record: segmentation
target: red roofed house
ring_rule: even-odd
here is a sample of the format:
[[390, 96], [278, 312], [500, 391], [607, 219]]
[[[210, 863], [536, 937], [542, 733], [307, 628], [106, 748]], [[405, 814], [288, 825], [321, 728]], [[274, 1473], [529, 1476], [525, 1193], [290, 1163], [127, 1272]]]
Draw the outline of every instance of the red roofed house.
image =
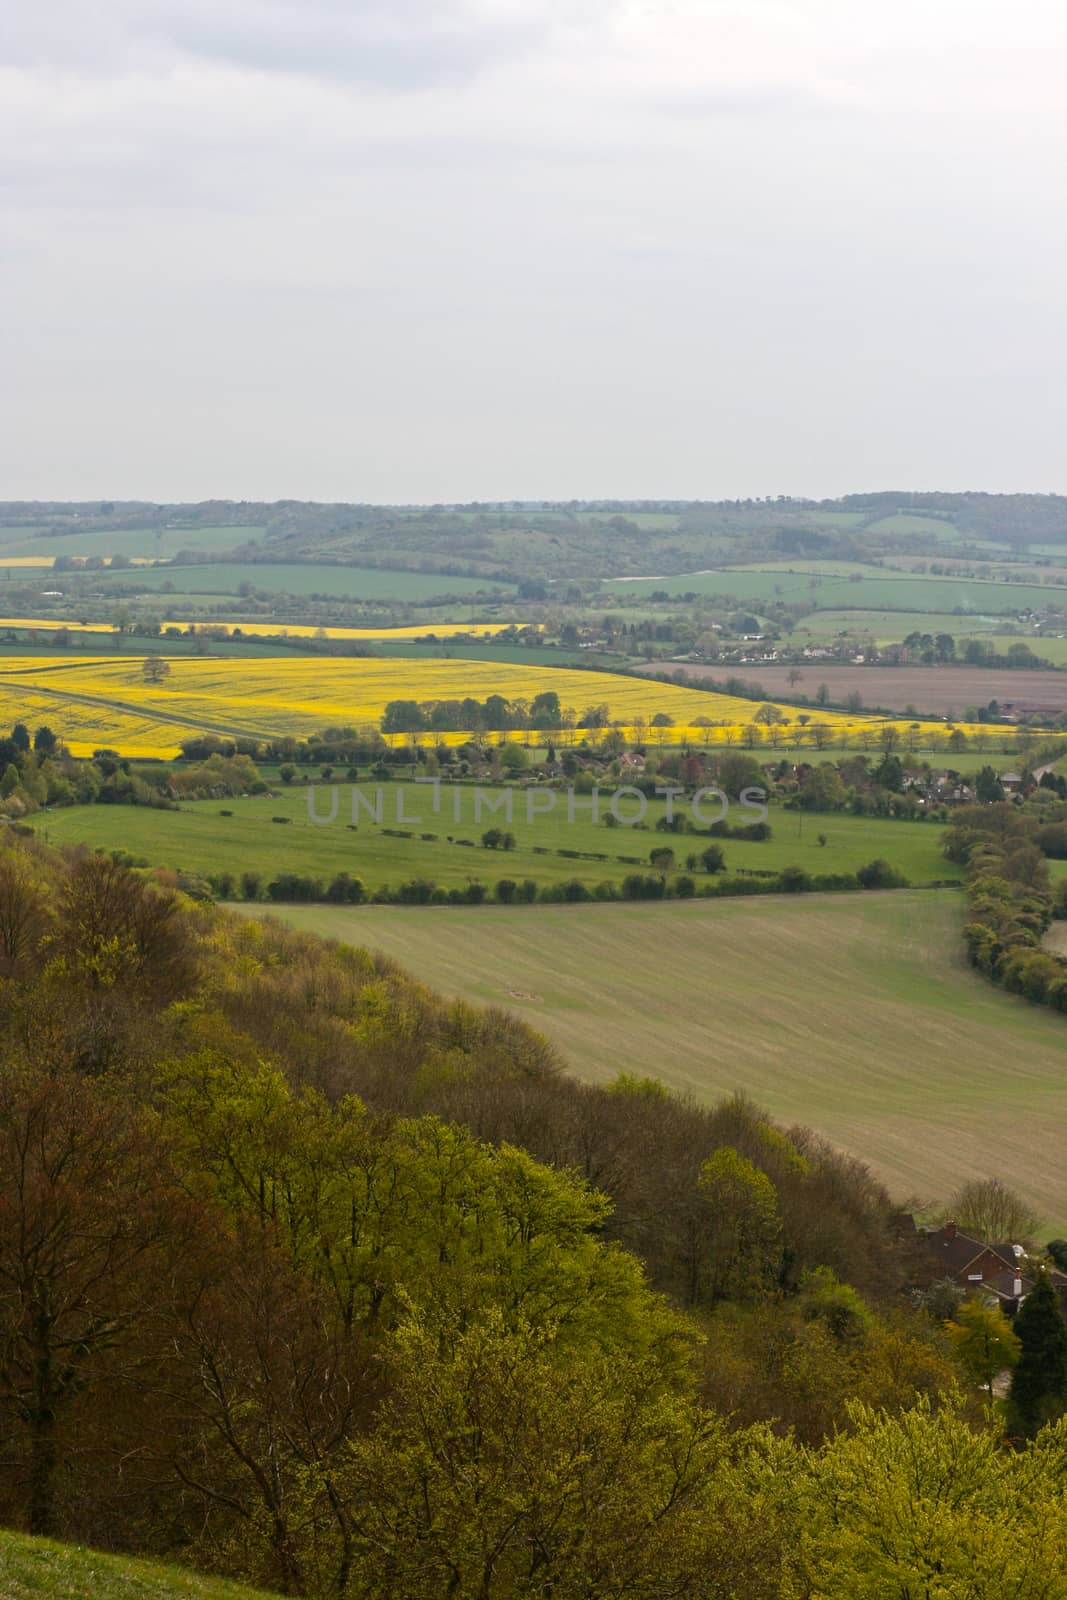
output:
[[[1034, 1278], [1033, 1267], [1027, 1272], [1024, 1266], [1029, 1259], [1023, 1246], [1011, 1243], [988, 1243], [961, 1232], [954, 1221], [948, 1221], [941, 1228], [926, 1230], [926, 1242], [941, 1277], [950, 1278], [971, 1294], [993, 1295], [1003, 1311], [1013, 1314], [1033, 1286]], [[1049, 1275], [1067, 1314], [1067, 1275], [1053, 1269]]]

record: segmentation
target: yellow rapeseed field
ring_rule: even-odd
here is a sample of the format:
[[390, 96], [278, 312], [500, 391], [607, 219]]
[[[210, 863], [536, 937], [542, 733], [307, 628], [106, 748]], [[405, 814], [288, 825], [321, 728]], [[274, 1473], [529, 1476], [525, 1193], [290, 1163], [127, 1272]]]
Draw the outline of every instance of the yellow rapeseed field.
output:
[[[59, 664], [15, 658], [0, 658], [0, 723], [5, 729], [20, 721], [32, 729], [46, 724], [64, 739], [74, 756], [89, 756], [97, 748], [111, 748], [128, 755], [166, 758], [178, 752], [182, 740], [198, 730], [195, 726], [170, 721], [165, 714], [139, 712], [91, 691], [86, 671], [95, 674], [111, 663], [71, 656]], [[123, 661], [120, 666], [129, 674], [134, 663]]]
[[[73, 633], [114, 633], [114, 627], [107, 623], [81, 623], [54, 619], [0, 618], [0, 628], [42, 631], [54, 631], [66, 629]], [[5, 564], [0, 559], [0, 568]]]
[[[171, 658], [169, 677], [158, 685], [144, 681], [141, 657], [71, 658], [6, 658], [0, 661], [0, 724], [48, 722], [79, 755], [105, 744], [134, 756], [166, 756], [176, 752], [182, 739], [202, 730], [261, 739], [286, 735], [304, 736], [334, 726], [379, 727], [386, 704], [392, 700], [453, 701], [499, 695], [529, 704], [540, 692], [555, 691], [567, 722], [578, 723], [590, 708], [605, 707], [607, 720], [655, 743], [690, 742], [709, 745], [751, 743], [769, 749], [807, 743], [875, 747], [884, 720], [782, 705], [783, 726], [751, 732], [760, 703], [625, 675], [541, 666], [459, 660], [294, 658], [290, 660]], [[947, 731], [943, 723], [898, 722], [902, 748], [943, 749]], [[990, 728], [963, 728], [968, 735], [989, 739]], [[443, 736], [447, 743], [460, 742], [468, 736], [457, 731]], [[653, 726], [654, 717], [670, 717], [670, 725]], [[443, 737], [424, 735], [423, 743]]]
[[[228, 619], [194, 620], [169, 619], [160, 624], [164, 629], [174, 627], [185, 630], [193, 626], [215, 636], [221, 630], [230, 637], [235, 629], [246, 635], [300, 639], [307, 638], [324, 638], [338, 640], [386, 640], [409, 641], [430, 636], [443, 640], [459, 636], [476, 640], [491, 639], [511, 628], [524, 628], [532, 625], [522, 621], [471, 624], [443, 623], [396, 627], [381, 626], [364, 628], [286, 624], [268, 619], [242, 622]], [[73, 633], [113, 634], [115, 625], [104, 622], [83, 623], [53, 618], [22, 618], [0, 618], [0, 630], [5, 628], [48, 632], [66, 629]]]
[[209, 622], [169, 621], [163, 623], [163, 628], [175, 626], [185, 629], [192, 626], [212, 632], [220, 628], [231, 631], [238, 628], [243, 634], [265, 637], [322, 638], [341, 640], [387, 640], [408, 641], [432, 636], [442, 640], [459, 636], [476, 640], [493, 638], [511, 628], [524, 628], [531, 625], [521, 621], [469, 624], [453, 623], [424, 624], [417, 626], [399, 626], [355, 627], [296, 625], [267, 620], [239, 621], [213, 619]]

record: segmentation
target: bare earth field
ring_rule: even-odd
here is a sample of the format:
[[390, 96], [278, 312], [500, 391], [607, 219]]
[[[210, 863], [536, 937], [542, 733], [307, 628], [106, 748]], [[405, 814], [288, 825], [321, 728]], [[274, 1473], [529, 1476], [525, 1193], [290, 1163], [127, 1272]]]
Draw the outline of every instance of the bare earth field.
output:
[[[749, 666], [735, 670], [748, 681], [760, 683], [768, 692], [791, 702], [801, 695], [813, 700], [820, 685], [826, 683], [832, 701], [843, 703], [852, 692], [861, 694], [864, 705], [900, 712], [911, 706], [921, 715], [945, 715], [951, 713], [962, 719], [965, 708], [985, 706], [994, 698], [1001, 706], [1012, 702], [1052, 711], [1067, 711], [1067, 672], [1016, 671], [965, 667], [890, 667], [812, 663], [795, 669], [802, 675], [794, 684], [789, 682], [789, 666]], [[651, 673], [668, 672], [680, 681], [723, 675], [713, 664], [659, 663], [639, 670]], [[1030, 646], [1039, 654], [1041, 641], [1034, 641]]]
[[[967, 966], [961, 950], [962, 897], [954, 891], [899, 891], [891, 893], [642, 905], [446, 908], [286, 907], [283, 920], [310, 932], [383, 950], [437, 989], [475, 1002], [509, 1007], [556, 1042], [573, 1072], [602, 1083], [625, 1071], [657, 1077], [672, 1088], [708, 1101], [743, 1088], [782, 1121], [808, 1123], [872, 1165], [901, 1199], [933, 1205], [970, 1175], [998, 1175], [1027, 1195], [1050, 1229], [1067, 1227], [1067, 1165], [1062, 1154], [1067, 1120], [1067, 1019], [988, 985]], [[246, 906], [244, 914], [263, 915], [266, 908]]]

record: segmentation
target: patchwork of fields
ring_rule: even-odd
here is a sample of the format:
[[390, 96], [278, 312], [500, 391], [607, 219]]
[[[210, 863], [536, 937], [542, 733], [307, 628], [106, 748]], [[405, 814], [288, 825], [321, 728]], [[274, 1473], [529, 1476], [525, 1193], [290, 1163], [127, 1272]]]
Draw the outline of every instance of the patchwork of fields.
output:
[[[759, 707], [754, 702], [618, 675], [455, 659], [412, 662], [401, 659], [322, 660], [300, 657], [282, 662], [247, 658], [222, 661], [183, 658], [172, 660], [170, 677], [160, 686], [145, 683], [139, 660], [70, 657], [58, 662], [48, 658], [8, 659], [0, 672], [0, 720], [39, 718], [57, 725], [73, 749], [100, 743], [100, 729], [114, 716], [109, 744], [133, 754], [165, 754], [179, 745], [173, 730], [182, 725], [262, 739], [289, 734], [304, 735], [331, 726], [378, 726], [387, 703], [396, 699], [439, 700], [485, 699], [492, 694], [529, 701], [552, 689], [577, 720], [589, 706], [606, 704], [610, 718], [627, 724], [662, 713], [685, 727], [701, 716], [729, 725], [750, 721]], [[832, 728], [855, 720], [827, 714], [823, 720]]]
[[[737, 654], [751, 625], [736, 615], [771, 610], [790, 650], [847, 633], [884, 645], [913, 632], [983, 637], [1002, 653], [1023, 638], [1035, 653], [1067, 667], [1067, 639], [1038, 637], [1060, 629], [1067, 568], [1030, 567], [1016, 553], [974, 579], [905, 570], [957, 535], [951, 522], [907, 513], [819, 512], [827, 528], [927, 537], [923, 556], [894, 558], [894, 543], [846, 539], [795, 548], [841, 549], [843, 559], [750, 559], [784, 545], [702, 530], [674, 513], [636, 510], [626, 517], [649, 537], [629, 544], [612, 511], [585, 511], [595, 539], [579, 561], [570, 512], [543, 511], [544, 528], [507, 527], [481, 542], [484, 514], [459, 512], [477, 536], [464, 568], [516, 574], [515, 582], [330, 561], [438, 561], [444, 548], [425, 531], [306, 547], [273, 542], [284, 563], [234, 559], [266, 526], [75, 531], [0, 529], [0, 594], [7, 610], [53, 603], [32, 597], [55, 556], [126, 556], [135, 565], [57, 584], [63, 605], [228, 631], [201, 657], [193, 641], [124, 640], [111, 623], [0, 617], [0, 630], [42, 635], [0, 648], [0, 728], [48, 723], [81, 756], [109, 746], [128, 756], [169, 759], [197, 732], [261, 740], [379, 726], [389, 701], [484, 702], [493, 695], [526, 709], [539, 694], [557, 694], [568, 729], [477, 735], [489, 744], [507, 738], [559, 749], [602, 734], [576, 726], [596, 708], [596, 719], [653, 748], [683, 741], [754, 751], [762, 759], [836, 760], [845, 748], [879, 758], [886, 727], [898, 752], [967, 772], [1018, 757], [1017, 730], [955, 720], [992, 699], [1067, 709], [1067, 675], [838, 665], [730, 668], [777, 696], [781, 723], [754, 699], [704, 692], [684, 680], [726, 674], [716, 667], [655, 662], [629, 673], [586, 670], [597, 659], [576, 640], [618, 639], [617, 623], [671, 622], [638, 629], [626, 649], [682, 653], [710, 626]], [[543, 1030], [576, 1073], [599, 1083], [623, 1071], [650, 1075], [706, 1101], [743, 1088], [783, 1121], [804, 1121], [870, 1162], [902, 1201], [935, 1206], [959, 1180], [993, 1173], [1030, 1199], [1050, 1230], [1067, 1232], [1067, 1168], [1060, 1147], [1067, 1111], [1064, 1019], [995, 988], [966, 967], [960, 870], [942, 856], [942, 825], [771, 808], [768, 841], [721, 839], [728, 874], [851, 874], [877, 857], [905, 873], [913, 888], [870, 893], [558, 906], [281, 906], [274, 913], [303, 929], [385, 950], [430, 984], [477, 1003], [507, 1006]], [[425, 879], [446, 890], [532, 879], [542, 891], [574, 879], [619, 886], [655, 847], [704, 890], [707, 836], [654, 830], [665, 808], [651, 801], [641, 829], [567, 818], [564, 795], [534, 820], [516, 789], [513, 814], [475, 810], [470, 784], [443, 789], [386, 781], [381, 822], [352, 806], [351, 785], [316, 783], [310, 818], [303, 769], [290, 787], [263, 765], [273, 793], [183, 804], [177, 811], [110, 805], [41, 810], [27, 820], [54, 845], [86, 844], [200, 878], [349, 873], [371, 893]], [[528, 569], [545, 587], [522, 588], [573, 651], [496, 646]], [[842, 704], [853, 690], [895, 716], [847, 715], [789, 700], [825, 684]], [[301, 654], [299, 640], [367, 641], [368, 658]], [[434, 733], [388, 735], [393, 744], [456, 745], [473, 737], [455, 724]], [[166, 652], [170, 671], [160, 684], [141, 671], [144, 650]], [[402, 625], [322, 626], [315, 617], [393, 617]], [[513, 849], [485, 849], [482, 833], [503, 826]], [[1048, 946], [1067, 953], [1066, 924], [1054, 923]], [[195, 563], [165, 564], [180, 548], [202, 551]], [[66, 628], [76, 641], [69, 652], [47, 636]], [[377, 785], [364, 768], [360, 790], [374, 804]], [[257, 648], [232, 641], [233, 630], [262, 637]], [[657, 562], [702, 569], [659, 576]], [[1067, 860], [1049, 863], [1054, 882], [1067, 878]], [[240, 905], [247, 915], [269, 913], [259, 902]]]
[[974, 1174], [998, 1174], [1034, 1204], [1049, 1232], [1067, 1231], [1067, 1168], [1061, 1151], [1067, 1104], [1063, 1017], [996, 989], [965, 966], [960, 935], [964, 903], [951, 891], [638, 905], [409, 910], [404, 908], [285, 908], [285, 920], [305, 930], [383, 950], [447, 993], [513, 1009], [560, 1045], [573, 1072], [602, 1083], [624, 1071], [651, 1076], [706, 1101], [742, 1088], [782, 1120], [808, 1123], [873, 1166], [903, 1201], [932, 1206]]
[[[401, 658], [318, 659], [309, 657], [208, 659], [175, 656], [163, 684], [146, 683], [139, 658], [6, 657], [0, 671], [0, 721], [48, 722], [78, 755], [105, 744], [131, 755], [164, 756], [175, 753], [189, 729], [262, 740], [289, 735], [300, 737], [334, 726], [378, 727], [389, 701], [456, 702], [498, 695], [528, 704], [545, 691], [555, 692], [571, 729], [555, 735], [557, 742], [575, 742], [573, 727], [593, 707], [632, 736], [660, 742], [747, 743], [779, 749], [798, 744], [809, 723], [821, 725], [825, 740], [873, 750], [881, 724], [871, 719], [826, 711], [782, 709], [782, 725], [754, 735], [747, 732], [760, 710], [758, 702], [633, 676], [463, 658], [408, 660]], [[920, 729], [902, 723], [897, 736], [910, 748], [944, 749], [944, 727], [933, 722]], [[456, 731], [417, 737], [423, 742], [461, 742], [470, 735]], [[983, 740], [990, 730], [980, 725], [964, 731]], [[651, 726], [661, 714], [671, 725]]]
[[[828, 740], [874, 748], [879, 726], [870, 719], [821, 710], [782, 710], [783, 724], [765, 734], [746, 733], [760, 709], [759, 702], [620, 674], [466, 659], [288, 659], [276, 662], [253, 658], [207, 659], [174, 658], [165, 683], [145, 683], [139, 658], [9, 657], [0, 668], [0, 722], [49, 722], [76, 754], [88, 754], [102, 742], [131, 755], [173, 755], [190, 729], [255, 739], [301, 736], [335, 726], [378, 726], [390, 700], [457, 701], [500, 694], [509, 701], [531, 701], [546, 690], [558, 695], [565, 720], [575, 726], [592, 706], [631, 735], [663, 742], [749, 742], [781, 749], [797, 744], [808, 722], [821, 724]], [[914, 748], [944, 749], [944, 727], [930, 722], [925, 731], [901, 725], [901, 738]], [[458, 732], [418, 736], [423, 741], [457, 742], [468, 735]], [[582, 736], [566, 729], [556, 740], [569, 743]], [[657, 714], [670, 719], [670, 725], [650, 726]], [[990, 731], [979, 726], [970, 732], [983, 739]]]
[[958, 626], [961, 613], [974, 612], [1006, 615], [1057, 604], [1067, 608], [1067, 587], [1035, 583], [1011, 584], [980, 580], [888, 573], [878, 568], [859, 568], [849, 576], [814, 572], [799, 565], [801, 569], [729, 568], [650, 578], [608, 580], [605, 589], [622, 598], [662, 592], [672, 596], [691, 594], [729, 596], [741, 602], [802, 601], [824, 608], [954, 612]]

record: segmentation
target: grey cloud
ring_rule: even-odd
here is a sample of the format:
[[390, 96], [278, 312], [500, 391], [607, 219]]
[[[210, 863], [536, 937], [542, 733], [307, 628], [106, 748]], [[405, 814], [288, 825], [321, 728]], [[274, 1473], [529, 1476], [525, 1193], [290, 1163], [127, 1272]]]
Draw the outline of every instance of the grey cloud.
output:
[[15, 6], [2, 51], [5, 63], [30, 68], [77, 68], [106, 76], [139, 67], [160, 70], [177, 55], [201, 62], [268, 72], [293, 73], [401, 89], [470, 78], [486, 65], [526, 54], [545, 38], [548, 24], [537, 6], [490, 22], [467, 0], [248, 0], [118, 0], [90, 10], [78, 0], [55, 0], [47, 6]]
[[0, 296], [19, 311], [0, 388], [0, 479], [8, 496], [307, 496], [406, 500], [559, 494], [828, 492], [889, 482], [1063, 488], [1064, 345], [1063, 124], [1051, 98], [1057, 49], [1036, 24], [1063, 0], [1033, 0], [1012, 20], [1014, 116], [991, 113], [1006, 22], [991, 0], [770, 0], [287, 0], [8, 0], [0, 84]]

